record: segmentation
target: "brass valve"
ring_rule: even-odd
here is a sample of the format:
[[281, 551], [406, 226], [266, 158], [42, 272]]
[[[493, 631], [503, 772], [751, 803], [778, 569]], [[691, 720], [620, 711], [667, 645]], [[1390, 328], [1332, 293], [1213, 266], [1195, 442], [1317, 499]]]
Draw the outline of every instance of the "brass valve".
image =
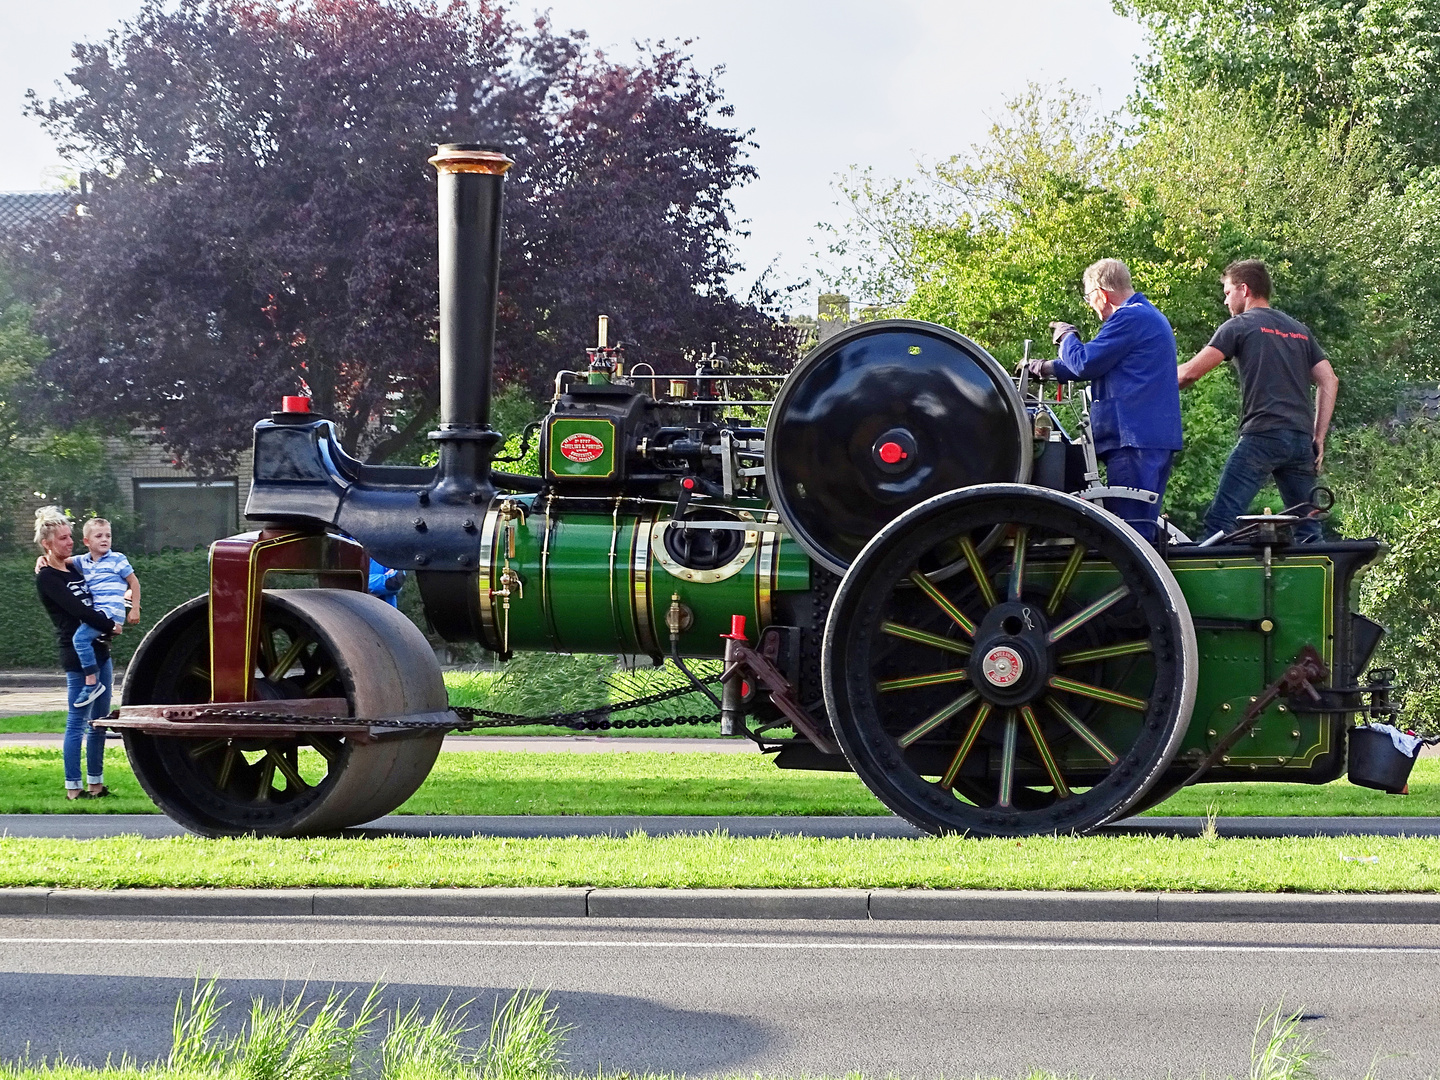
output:
[[516, 554], [516, 542], [517, 520], [520, 525], [525, 524], [525, 509], [523, 505], [512, 499], [505, 499], [499, 504], [498, 511], [506, 537], [506, 554], [508, 558], [514, 558]]
[[492, 597], [500, 597], [502, 604], [502, 652], [508, 654], [510, 651], [508, 645], [508, 629], [511, 599], [512, 595], [523, 600], [523, 579], [514, 569], [507, 565], [502, 569], [499, 579], [499, 587], [491, 591]]
[[694, 614], [692, 609], [682, 602], [679, 593], [672, 593], [671, 602], [666, 614], [666, 625], [670, 636], [673, 640], [681, 633], [691, 628], [694, 623]]

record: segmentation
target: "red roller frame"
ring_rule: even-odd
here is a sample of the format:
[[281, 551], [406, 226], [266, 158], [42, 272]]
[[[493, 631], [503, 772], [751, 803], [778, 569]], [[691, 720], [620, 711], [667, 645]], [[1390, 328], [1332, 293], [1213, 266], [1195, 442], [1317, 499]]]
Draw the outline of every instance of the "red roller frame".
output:
[[269, 529], [215, 541], [210, 550], [210, 640], [212, 703], [252, 701], [254, 670], [265, 576], [272, 571], [317, 574], [320, 587], [366, 590], [369, 561], [363, 546], [355, 540], [336, 534]]

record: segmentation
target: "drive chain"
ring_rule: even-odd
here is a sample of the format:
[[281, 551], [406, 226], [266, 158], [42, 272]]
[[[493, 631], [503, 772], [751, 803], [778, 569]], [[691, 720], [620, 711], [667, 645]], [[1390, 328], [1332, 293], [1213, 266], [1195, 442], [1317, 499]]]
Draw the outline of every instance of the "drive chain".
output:
[[[461, 731], [530, 725], [559, 727], [575, 731], [661, 728], [718, 722], [719, 715], [688, 715], [649, 719], [610, 719], [612, 714], [640, 708], [696, 692], [694, 686], [682, 686], [623, 702], [565, 713], [530, 716], [464, 706], [450, 706], [461, 718], [461, 723], [443, 729]], [[408, 723], [398, 718], [379, 718], [297, 716], [289, 713], [255, 711], [237, 708], [238, 709], [206, 711], [205, 721], [272, 722], [278, 726], [291, 725], [350, 727], [370, 725], [393, 729], [438, 730], [438, 724]]]

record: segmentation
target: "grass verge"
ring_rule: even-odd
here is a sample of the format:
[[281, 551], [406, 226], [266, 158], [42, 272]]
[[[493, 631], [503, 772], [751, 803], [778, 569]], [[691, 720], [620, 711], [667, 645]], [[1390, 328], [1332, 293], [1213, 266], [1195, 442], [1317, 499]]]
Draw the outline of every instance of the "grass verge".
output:
[[[779, 770], [761, 755], [738, 754], [629, 752], [616, 753], [442, 752], [427, 782], [399, 811], [406, 814], [483, 815], [747, 815], [868, 816], [888, 813], [853, 774]], [[1340, 781], [1322, 787], [1294, 784], [1209, 784], [1181, 792], [1150, 814], [1201, 817], [1212, 811], [1221, 816], [1440, 816], [1440, 759], [1426, 758], [1416, 764], [1409, 796], [1396, 797]], [[0, 813], [154, 813], [156, 809], [139, 787], [117, 743], [107, 750], [106, 782], [115, 796], [106, 800], [69, 802], [63, 798], [60, 752], [54, 748], [0, 747]]]
[[25, 734], [29, 733], [50, 734], [63, 734], [66, 724], [66, 711], [59, 710], [13, 717], [0, 717], [0, 734]]
[[1386, 893], [1440, 891], [1440, 838], [1362, 837], [1204, 840], [1163, 837], [1034, 837], [1022, 841], [966, 838], [882, 839], [827, 839], [786, 836], [742, 838], [721, 832], [699, 835], [521, 839], [477, 838], [142, 839], [132, 836], [90, 840], [0, 838], [0, 886], [84, 888], [175, 887], [432, 887], [565, 886], [694, 888], [898, 888]]
[[[428, 780], [400, 811], [407, 814], [742, 815], [873, 815], [888, 813], [851, 773], [783, 772], [761, 756], [740, 754], [449, 752], [442, 753]], [[70, 802], [64, 799], [60, 752], [51, 748], [0, 748], [0, 813], [153, 813], [156, 809], [140, 788], [117, 744], [107, 749], [106, 782], [114, 798]]]

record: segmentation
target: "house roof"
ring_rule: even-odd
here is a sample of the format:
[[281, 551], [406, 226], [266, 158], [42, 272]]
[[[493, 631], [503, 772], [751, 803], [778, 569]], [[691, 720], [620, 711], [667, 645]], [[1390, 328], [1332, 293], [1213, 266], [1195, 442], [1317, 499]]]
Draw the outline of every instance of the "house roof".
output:
[[75, 203], [75, 193], [68, 191], [2, 191], [0, 195], [0, 234], [24, 226], [38, 219], [53, 219], [61, 217], [70, 212]]

